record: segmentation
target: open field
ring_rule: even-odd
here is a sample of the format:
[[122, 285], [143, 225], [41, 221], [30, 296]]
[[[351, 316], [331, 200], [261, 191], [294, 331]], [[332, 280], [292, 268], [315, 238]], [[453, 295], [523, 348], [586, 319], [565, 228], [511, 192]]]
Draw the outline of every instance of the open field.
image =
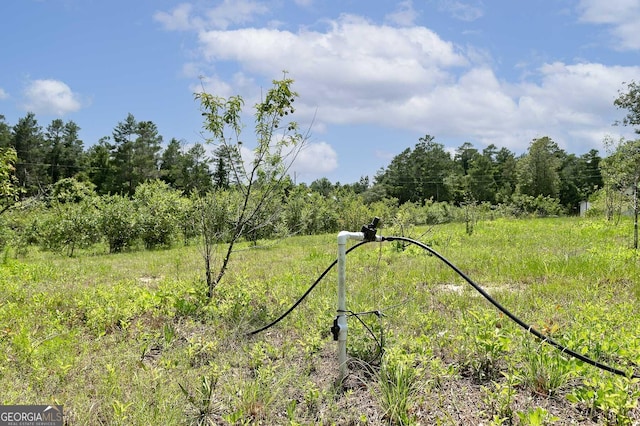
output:
[[[245, 334], [273, 320], [293, 304], [336, 257], [336, 235], [297, 237], [256, 247], [241, 246], [211, 303], [206, 302], [201, 255], [197, 246], [123, 254], [80, 253], [74, 259], [32, 250], [24, 260], [6, 256], [0, 266], [0, 404], [64, 404], [67, 424], [259, 424], [268, 425], [449, 424], [632, 424], [640, 421], [638, 380], [613, 375], [572, 359], [534, 338], [502, 315], [445, 265], [419, 248], [392, 242], [367, 244], [347, 255], [347, 306], [353, 313], [380, 310], [385, 316], [361, 315], [349, 318], [350, 374], [341, 387], [335, 383], [338, 372], [336, 348], [329, 331], [335, 315], [337, 271], [333, 270], [295, 311], [276, 326], [251, 338]], [[482, 221], [468, 236], [463, 223], [411, 229], [410, 236], [432, 246], [522, 319], [572, 349], [617, 368], [640, 373], [640, 257], [630, 248], [631, 223], [609, 224], [600, 219], [554, 218], [544, 219]], [[392, 236], [395, 230], [382, 228], [378, 233]]]

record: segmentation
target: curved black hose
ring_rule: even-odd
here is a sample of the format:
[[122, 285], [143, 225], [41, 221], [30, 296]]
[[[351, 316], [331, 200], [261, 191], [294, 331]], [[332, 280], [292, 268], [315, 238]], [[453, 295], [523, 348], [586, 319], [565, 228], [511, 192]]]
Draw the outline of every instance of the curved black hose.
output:
[[[307, 296], [334, 266], [337, 264], [338, 260], [336, 258], [325, 270], [308, 289], [290, 308], [274, 321], [258, 329], [246, 334], [250, 336], [257, 334], [270, 328], [279, 322], [291, 313]], [[358, 243], [346, 250], [345, 254], [346, 254], [368, 242], [371, 242], [366, 240]]]
[[634, 378], [640, 378], [640, 375], [634, 373], [630, 375], [626, 372], [596, 361], [570, 349], [538, 331], [534, 328], [517, 317], [493, 298], [469, 277], [443, 256], [430, 247], [418, 241], [403, 237], [383, 237], [382, 241], [402, 241], [414, 244], [424, 249], [441, 260], [458, 274], [487, 300], [492, 304], [500, 311], [521, 327], [544, 342], [569, 355], [577, 359], [602, 370], [622, 376]]
[[375, 314], [381, 322], [381, 317], [385, 315], [378, 311], [358, 312], [358, 313], [348, 310], [338, 310], [338, 313], [346, 313], [350, 316], [354, 316], [369, 333], [375, 342], [378, 349], [377, 354], [372, 358], [365, 363], [371, 364], [379, 357], [383, 354], [384, 340], [383, 328], [381, 326], [381, 337], [379, 341], [371, 327], [368, 326], [360, 316], [367, 314]]

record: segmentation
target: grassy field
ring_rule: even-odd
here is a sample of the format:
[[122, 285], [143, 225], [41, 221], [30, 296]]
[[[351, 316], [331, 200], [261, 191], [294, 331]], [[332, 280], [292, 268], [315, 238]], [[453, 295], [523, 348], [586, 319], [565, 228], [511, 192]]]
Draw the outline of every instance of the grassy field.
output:
[[[210, 304], [205, 298], [201, 255], [197, 246], [158, 251], [107, 255], [99, 251], [81, 253], [73, 258], [33, 251], [21, 260], [7, 255], [0, 266], [0, 404], [63, 404], [68, 425], [205, 424], [321, 425], [498, 424], [637, 424], [640, 420], [638, 380], [603, 372], [551, 348], [508, 320], [438, 259], [419, 248], [392, 242], [367, 244], [347, 255], [347, 307], [353, 313], [379, 311], [385, 315], [363, 314], [349, 317], [349, 376], [339, 385], [336, 348], [329, 331], [335, 316], [337, 277], [335, 268], [297, 309], [275, 327], [250, 338], [245, 334], [273, 320], [293, 304], [336, 257], [336, 235], [322, 235], [240, 247]], [[464, 223], [412, 229], [408, 235], [432, 246], [526, 322], [574, 350], [631, 373], [640, 373], [640, 258], [630, 247], [631, 222], [614, 225], [599, 219], [555, 218], [545, 219], [482, 221], [467, 236]], [[378, 233], [392, 236], [395, 230], [382, 228]]]

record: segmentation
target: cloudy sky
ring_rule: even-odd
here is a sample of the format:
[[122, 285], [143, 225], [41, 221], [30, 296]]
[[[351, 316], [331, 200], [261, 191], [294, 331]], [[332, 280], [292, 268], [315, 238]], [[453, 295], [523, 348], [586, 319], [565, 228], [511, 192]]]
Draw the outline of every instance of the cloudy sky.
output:
[[[535, 137], [549, 136], [570, 153], [581, 154], [595, 147], [604, 155], [603, 138], [634, 137], [630, 129], [611, 125], [625, 115], [612, 104], [625, 82], [640, 81], [640, 3], [636, 0], [406, 0], [402, 1], [362, 0], [214, 0], [185, 2], [165, 0], [2, 0], [0, 36], [0, 112], [11, 125], [31, 110], [43, 127], [56, 118], [75, 121], [82, 129], [81, 136], [87, 148], [106, 135], [131, 112], [137, 119], [155, 121], [166, 142], [175, 137], [189, 144], [203, 141], [201, 114], [192, 94], [202, 88], [221, 97], [240, 93], [251, 107], [270, 84], [287, 70], [299, 94], [295, 118], [312, 132], [309, 144], [293, 167], [297, 180], [309, 182], [322, 176], [347, 184], [387, 166], [393, 156], [414, 145], [427, 133], [451, 150], [469, 141], [479, 150], [492, 143], [521, 154]], [[249, 115], [246, 128], [253, 128]]]

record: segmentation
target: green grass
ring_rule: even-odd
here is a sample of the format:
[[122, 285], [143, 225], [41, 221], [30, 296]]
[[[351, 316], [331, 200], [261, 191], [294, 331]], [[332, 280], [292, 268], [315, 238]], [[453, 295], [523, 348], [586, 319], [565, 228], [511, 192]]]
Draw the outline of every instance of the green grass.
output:
[[[637, 381], [604, 373], [543, 345], [493, 308], [450, 269], [418, 247], [374, 242], [350, 253], [347, 259], [347, 308], [355, 312], [380, 310], [385, 316], [361, 315], [375, 337], [353, 316], [349, 320], [350, 375], [342, 385], [337, 385], [336, 345], [328, 332], [335, 315], [337, 274], [335, 269], [288, 318], [264, 333], [249, 338], [244, 334], [267, 323], [284, 312], [337, 256], [336, 235], [293, 238], [259, 247], [240, 246], [211, 304], [206, 302], [200, 253], [197, 246], [110, 255], [84, 251], [72, 259], [34, 250], [21, 260], [5, 256], [0, 275], [0, 404], [63, 404], [68, 424], [325, 424], [602, 424], [629, 424], [640, 421], [637, 399], [640, 393]], [[640, 281], [638, 253], [629, 249], [631, 233], [629, 221], [615, 227], [599, 219], [555, 218], [547, 219], [481, 221], [470, 235], [461, 223], [412, 230], [413, 235], [443, 254], [519, 317], [577, 351], [629, 371], [640, 362], [640, 318], [637, 314]], [[393, 229], [381, 229], [382, 235], [393, 235]]]

